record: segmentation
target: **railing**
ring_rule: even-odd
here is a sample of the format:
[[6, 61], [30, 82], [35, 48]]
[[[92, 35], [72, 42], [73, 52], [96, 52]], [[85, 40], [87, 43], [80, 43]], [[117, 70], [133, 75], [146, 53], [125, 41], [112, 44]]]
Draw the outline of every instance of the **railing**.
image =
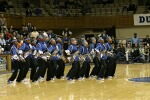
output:
[[45, 16], [31, 17], [20, 16], [12, 15], [5, 15], [5, 17], [7, 21], [7, 26], [10, 27], [11, 25], [15, 27], [13, 28], [20, 28], [22, 24], [23, 25], [28, 24], [26, 23], [30, 22], [34, 25], [37, 26], [37, 29], [53, 29], [69, 27], [70, 28], [105, 28], [110, 27], [114, 25], [117, 27], [133, 27], [134, 25], [133, 19], [133, 15], [127, 15], [119, 16], [121, 15], [115, 16], [89, 16], [71, 17], [43, 17]]

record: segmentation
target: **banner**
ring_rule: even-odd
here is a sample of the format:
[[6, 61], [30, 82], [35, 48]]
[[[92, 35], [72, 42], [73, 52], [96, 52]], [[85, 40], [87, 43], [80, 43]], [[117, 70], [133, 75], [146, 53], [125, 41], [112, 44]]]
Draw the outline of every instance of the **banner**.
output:
[[134, 24], [135, 26], [140, 25], [150, 25], [150, 14], [134, 14]]

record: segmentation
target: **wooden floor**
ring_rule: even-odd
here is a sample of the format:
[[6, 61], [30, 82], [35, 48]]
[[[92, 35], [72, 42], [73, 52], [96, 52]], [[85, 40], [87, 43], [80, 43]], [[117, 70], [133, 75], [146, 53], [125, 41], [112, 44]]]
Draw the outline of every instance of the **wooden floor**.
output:
[[[45, 81], [38, 84], [29, 82], [27, 83], [18, 83], [6, 84], [7, 79], [9, 78], [10, 74], [6, 74], [0, 75], [0, 100], [150, 100], [150, 83], [144, 83], [132, 82], [128, 81], [128, 78], [141, 77], [150, 76], [150, 64], [118, 64], [117, 66], [116, 77], [111, 80], [98, 81], [94, 79], [86, 79], [82, 81], [80, 81], [76, 80], [74, 83], [66, 81], [66, 79], [62, 80], [56, 80], [48, 82]], [[66, 71], [67, 73], [70, 68], [71, 67], [66, 67]]]

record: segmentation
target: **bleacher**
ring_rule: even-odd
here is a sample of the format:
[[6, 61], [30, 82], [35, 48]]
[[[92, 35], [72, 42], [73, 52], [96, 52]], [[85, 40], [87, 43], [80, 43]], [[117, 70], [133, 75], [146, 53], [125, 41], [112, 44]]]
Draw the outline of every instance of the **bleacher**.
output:
[[[134, 14], [134, 12], [135, 11], [131, 11], [123, 10], [123, 7], [129, 3], [129, 1], [127, 0], [114, 0], [114, 3], [104, 5], [102, 4], [94, 4], [90, 1], [92, 0], [87, 0], [85, 1], [83, 0], [83, 5], [86, 2], [91, 9], [92, 10], [84, 15], [89, 16], [106, 16], [123, 15], [130, 15]], [[41, 16], [58, 16], [59, 9], [58, 5], [54, 5], [54, 4], [52, 1], [52, 0], [48, 3], [47, 3], [43, 1], [41, 5], [42, 6], [38, 8], [41, 9], [42, 13]], [[82, 7], [78, 7], [77, 5], [77, 7], [74, 5], [69, 5], [68, 4], [67, 9], [61, 9], [62, 12], [67, 12], [69, 16], [83, 16], [82, 11], [81, 13]], [[26, 15], [26, 9], [25, 7], [24, 9], [22, 4], [15, 3], [13, 8], [10, 8], [6, 10], [7, 14], [24, 15]], [[145, 6], [138, 6], [138, 2], [137, 0], [133, 0], [134, 4], [137, 5], [137, 11], [135, 13], [139, 14], [139, 13], [143, 13], [144, 9], [145, 11]], [[34, 10], [36, 6], [34, 4], [30, 4], [30, 7], [29, 7], [32, 12], [34, 11], [32, 10]], [[37, 16], [35, 15], [33, 14], [33, 16]], [[65, 14], [64, 16], [66, 16]]]

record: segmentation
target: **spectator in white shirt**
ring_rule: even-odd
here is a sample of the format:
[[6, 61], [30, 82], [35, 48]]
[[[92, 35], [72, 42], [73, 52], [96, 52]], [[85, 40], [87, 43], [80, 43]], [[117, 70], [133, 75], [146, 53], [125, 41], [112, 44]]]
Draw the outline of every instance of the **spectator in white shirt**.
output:
[[35, 38], [36, 39], [39, 35], [38, 31], [36, 31], [36, 27], [33, 28], [33, 30], [35, 31], [31, 32], [30, 36], [31, 38]]
[[5, 49], [6, 45], [6, 42], [3, 35], [0, 35], [0, 43], [1, 47]]

